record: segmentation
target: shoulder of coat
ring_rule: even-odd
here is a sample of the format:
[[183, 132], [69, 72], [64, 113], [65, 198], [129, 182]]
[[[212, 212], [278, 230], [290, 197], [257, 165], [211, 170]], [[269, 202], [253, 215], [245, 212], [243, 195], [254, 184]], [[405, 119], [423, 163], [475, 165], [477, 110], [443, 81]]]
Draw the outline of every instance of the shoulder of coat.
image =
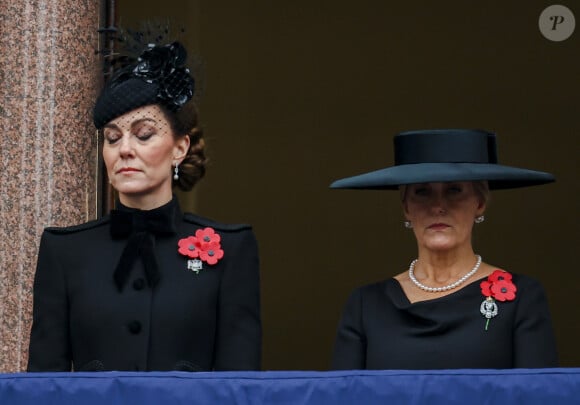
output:
[[251, 225], [247, 224], [226, 224], [222, 223], [206, 218], [190, 213], [184, 213], [183, 217], [185, 222], [196, 225], [204, 227], [211, 227], [217, 230], [228, 232], [235, 232], [252, 229]]
[[76, 225], [64, 227], [49, 227], [45, 228], [45, 231], [54, 234], [68, 234], [75, 233], [91, 229], [97, 228], [101, 226], [107, 225], [109, 222], [109, 217], [108, 215], [104, 217], [99, 219]]

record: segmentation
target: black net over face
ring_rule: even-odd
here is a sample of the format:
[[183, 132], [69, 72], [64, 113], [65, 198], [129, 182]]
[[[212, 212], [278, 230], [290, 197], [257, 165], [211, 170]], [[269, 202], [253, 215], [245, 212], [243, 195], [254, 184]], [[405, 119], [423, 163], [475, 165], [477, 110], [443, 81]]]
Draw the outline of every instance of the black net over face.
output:
[[[173, 115], [170, 111], [166, 113], [162, 107], [157, 104], [149, 104], [132, 110], [114, 118], [104, 125], [103, 132], [106, 140], [110, 140], [115, 141], [117, 136], [130, 135], [142, 141], [148, 140], [154, 136], [171, 139], [176, 137], [172, 127], [172, 121]], [[108, 136], [114, 134], [112, 138]]]
[[107, 122], [103, 128], [103, 157], [111, 185], [120, 193], [132, 193], [151, 192], [151, 184], [173, 184], [173, 180], [179, 180], [179, 165], [183, 160], [188, 149], [188, 136], [176, 136], [172, 127], [173, 113], [161, 107], [157, 104], [151, 104], [134, 109]]
[[177, 111], [193, 97], [195, 86], [194, 80], [185, 64], [187, 54], [184, 47], [178, 42], [163, 46], [149, 45], [134, 64], [129, 65], [116, 72], [108, 82], [97, 100], [93, 113], [94, 124], [99, 129], [113, 119], [140, 107], [153, 104], [159, 104], [171, 111]]

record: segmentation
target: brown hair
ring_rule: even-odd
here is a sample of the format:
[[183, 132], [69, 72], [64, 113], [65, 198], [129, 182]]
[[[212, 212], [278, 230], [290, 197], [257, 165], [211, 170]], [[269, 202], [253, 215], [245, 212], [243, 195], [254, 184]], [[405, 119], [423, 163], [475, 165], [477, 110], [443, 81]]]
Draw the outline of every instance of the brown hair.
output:
[[191, 100], [176, 112], [170, 110], [161, 104], [160, 106], [166, 117], [176, 138], [183, 136], [189, 136], [190, 140], [190, 145], [185, 157], [179, 165], [179, 180], [172, 180], [173, 185], [184, 191], [190, 191], [195, 185], [205, 174], [207, 159], [204, 152], [205, 144], [203, 137], [203, 131], [198, 124], [198, 116], [196, 106]]
[[486, 205], [489, 202], [491, 195], [488, 183], [488, 181], [474, 181], [472, 182], [473, 184], [474, 190], [479, 196]]

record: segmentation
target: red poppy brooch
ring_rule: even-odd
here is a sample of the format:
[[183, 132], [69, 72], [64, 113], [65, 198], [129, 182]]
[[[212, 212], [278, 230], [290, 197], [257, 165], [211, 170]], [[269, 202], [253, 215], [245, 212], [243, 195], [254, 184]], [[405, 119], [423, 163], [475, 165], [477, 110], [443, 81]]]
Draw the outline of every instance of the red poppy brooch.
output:
[[482, 281], [480, 285], [482, 293], [486, 298], [481, 304], [480, 309], [481, 314], [486, 318], [485, 330], [488, 330], [489, 321], [498, 314], [498, 307], [496, 301], [511, 301], [515, 299], [517, 289], [512, 280], [512, 276], [510, 273], [500, 270], [496, 270], [488, 276], [487, 280]]
[[195, 232], [195, 236], [189, 236], [178, 241], [178, 252], [189, 259], [187, 263], [187, 268], [198, 274], [203, 267], [203, 261], [212, 266], [224, 257], [224, 252], [221, 247], [221, 236], [216, 233], [214, 229], [209, 226], [204, 229], [199, 229]]

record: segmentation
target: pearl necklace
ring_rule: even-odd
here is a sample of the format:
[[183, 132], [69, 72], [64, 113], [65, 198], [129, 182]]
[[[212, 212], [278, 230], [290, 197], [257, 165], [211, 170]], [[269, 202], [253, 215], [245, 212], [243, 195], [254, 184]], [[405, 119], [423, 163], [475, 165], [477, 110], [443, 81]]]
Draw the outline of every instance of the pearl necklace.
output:
[[450, 290], [455, 288], [463, 283], [477, 271], [481, 264], [482, 260], [481, 256], [476, 255], [477, 261], [474, 267], [466, 274], [458, 280], [448, 285], [441, 287], [429, 287], [419, 282], [416, 278], [414, 274], [414, 269], [418, 259], [413, 260], [409, 267], [408, 273], [411, 280], [417, 287], [425, 291], [430, 292], [442, 292]]

